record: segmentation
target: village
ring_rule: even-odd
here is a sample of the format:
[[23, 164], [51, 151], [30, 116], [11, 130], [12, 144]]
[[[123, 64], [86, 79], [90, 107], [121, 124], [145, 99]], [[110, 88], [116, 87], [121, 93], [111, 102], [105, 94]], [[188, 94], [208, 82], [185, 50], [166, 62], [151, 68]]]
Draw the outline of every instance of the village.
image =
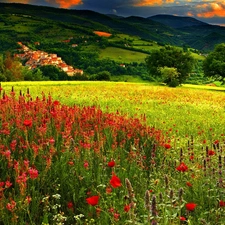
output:
[[83, 75], [83, 70], [78, 69], [71, 66], [67, 64], [63, 61], [61, 57], [57, 56], [57, 54], [50, 54], [43, 51], [39, 50], [34, 51], [32, 50], [21, 42], [18, 42], [18, 43], [21, 47], [21, 49], [20, 50], [24, 52], [22, 53], [13, 55], [16, 57], [22, 60], [27, 60], [25, 64], [29, 69], [34, 69], [38, 67], [39, 66], [52, 65], [57, 67], [61, 69], [65, 72], [66, 72], [68, 76], [81, 75]]

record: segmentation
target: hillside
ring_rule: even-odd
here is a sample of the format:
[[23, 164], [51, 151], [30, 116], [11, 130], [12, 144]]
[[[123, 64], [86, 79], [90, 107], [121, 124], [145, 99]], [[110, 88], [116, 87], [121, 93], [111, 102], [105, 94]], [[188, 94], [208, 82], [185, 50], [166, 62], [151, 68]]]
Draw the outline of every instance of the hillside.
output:
[[[190, 17], [183, 17], [168, 15], [158, 15], [146, 18], [131, 16], [126, 18], [112, 15], [105, 15], [95, 12], [87, 10], [72, 10], [53, 8], [49, 7], [18, 4], [13, 3], [9, 4], [5, 3], [0, 3], [0, 25], [2, 36], [1, 41], [5, 37], [6, 43], [3, 45], [7, 45], [7, 39], [11, 40], [17, 38], [30, 39], [35, 40], [40, 39], [39, 36], [61, 40], [60, 39], [67, 36], [76, 31], [76, 34], [92, 36], [93, 30], [98, 30], [112, 33], [113, 34], [126, 34], [130, 36], [135, 36], [150, 41], [154, 41], [161, 44], [168, 44], [180, 46], [188, 45], [193, 48], [207, 52], [212, 50], [217, 43], [225, 42], [225, 28], [207, 24]], [[208, 41], [208, 37], [211, 33], [217, 36], [210, 42]], [[31, 38], [25, 36], [29, 34]]]

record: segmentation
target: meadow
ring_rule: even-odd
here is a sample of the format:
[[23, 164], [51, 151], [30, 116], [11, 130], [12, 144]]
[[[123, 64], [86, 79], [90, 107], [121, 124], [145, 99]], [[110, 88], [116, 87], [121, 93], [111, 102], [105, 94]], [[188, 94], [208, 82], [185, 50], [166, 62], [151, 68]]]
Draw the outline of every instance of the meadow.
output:
[[214, 87], [187, 85], [181, 87], [173, 88], [145, 83], [95, 82], [66, 82], [13, 82], [1, 84], [0, 117], [0, 224], [146, 224], [178, 225], [183, 224], [208, 224], [223, 225], [225, 220], [224, 171], [225, 163], [224, 142], [225, 128], [224, 124], [225, 96], [224, 89]]

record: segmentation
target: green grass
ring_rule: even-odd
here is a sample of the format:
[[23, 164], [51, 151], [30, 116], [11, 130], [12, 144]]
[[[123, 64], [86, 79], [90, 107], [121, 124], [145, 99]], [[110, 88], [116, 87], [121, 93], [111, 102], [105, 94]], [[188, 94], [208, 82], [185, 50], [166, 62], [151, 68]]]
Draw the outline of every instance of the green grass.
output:
[[145, 59], [147, 56], [147, 54], [139, 52], [124, 49], [112, 47], [107, 47], [107, 48], [100, 51], [100, 59], [105, 59], [109, 58], [117, 62], [129, 63], [136, 62], [140, 63], [145, 61]]
[[[1, 101], [1, 132], [2, 148], [0, 156], [2, 176], [1, 184], [7, 181], [12, 182], [13, 186], [4, 190], [4, 198], [0, 199], [1, 204], [0, 213], [0, 221], [7, 225], [23, 224], [28, 221], [32, 224], [48, 223], [53, 225], [54, 216], [61, 213], [68, 218], [65, 224], [97, 224], [101, 225], [110, 224], [151, 224], [154, 218], [159, 224], [172, 225], [181, 225], [180, 216], [184, 217], [188, 224], [198, 225], [207, 224], [224, 225], [224, 210], [225, 202], [223, 185], [225, 148], [224, 144], [225, 128], [224, 118], [225, 96], [225, 88], [204, 86], [186, 85], [176, 88], [171, 88], [150, 83], [110, 82], [67, 82], [19, 82], [1, 83], [6, 95]], [[39, 171], [38, 176], [32, 180], [28, 177], [27, 186], [22, 185], [17, 178], [30, 162], [28, 173], [31, 168]], [[152, 133], [144, 134], [148, 129], [145, 124], [159, 132], [160, 136], [155, 143], [152, 139]], [[87, 204], [86, 198], [91, 196], [100, 196], [98, 204], [94, 207]], [[12, 85], [17, 95], [21, 89], [25, 97], [20, 96], [19, 102], [14, 98], [9, 98]], [[187, 211], [185, 204], [191, 202], [197, 205], [193, 211]], [[117, 187], [111, 185], [112, 174], [118, 176]], [[10, 163], [9, 159], [18, 161], [20, 171], [16, 173], [16, 163]], [[152, 212], [153, 198], [155, 198], [157, 213]], [[74, 216], [85, 215], [83, 220], [75, 221]], [[24, 118], [28, 123], [31, 117], [33, 126], [24, 125]], [[179, 170], [181, 161], [185, 164], [183, 173]], [[27, 196], [33, 198], [29, 206], [25, 200]], [[9, 210], [14, 200], [17, 204], [13, 211]], [[112, 169], [107, 163], [115, 160], [115, 165]], [[125, 205], [131, 207], [128, 214], [124, 209]], [[72, 203], [73, 210], [68, 209], [68, 203]], [[61, 199], [55, 199], [55, 194], [60, 194]], [[131, 182], [132, 187], [128, 188], [127, 179]], [[28, 87], [32, 100], [26, 93]], [[34, 149], [39, 154], [34, 157]], [[46, 159], [51, 160], [48, 166]], [[25, 187], [26, 194], [22, 195]], [[41, 95], [45, 92], [45, 98]], [[220, 206], [221, 200], [224, 205]]]

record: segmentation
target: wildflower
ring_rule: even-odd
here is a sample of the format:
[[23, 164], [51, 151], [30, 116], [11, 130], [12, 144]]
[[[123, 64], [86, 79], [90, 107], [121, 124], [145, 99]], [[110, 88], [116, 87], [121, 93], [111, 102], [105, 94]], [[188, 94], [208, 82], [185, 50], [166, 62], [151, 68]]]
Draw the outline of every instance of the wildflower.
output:
[[211, 156], [215, 155], [215, 151], [211, 150], [208, 150], [207, 154], [209, 155], [207, 156]]
[[71, 201], [67, 203], [67, 208], [69, 209], [73, 209], [73, 205], [74, 206], [72, 201]]
[[180, 221], [186, 221], [186, 218], [182, 216], [180, 216]]
[[8, 188], [12, 186], [12, 184], [8, 179], [5, 183], [5, 187]]
[[225, 207], [225, 202], [222, 200], [219, 201], [219, 206], [221, 207]]
[[190, 202], [192, 203], [187, 203], [185, 206], [188, 211], [194, 211], [195, 207], [196, 209], [197, 204]]
[[25, 203], [26, 201], [29, 205], [32, 199], [30, 196], [26, 196], [25, 201]]
[[170, 149], [171, 147], [172, 146], [168, 143], [164, 144], [164, 146], [166, 149]]
[[188, 168], [186, 164], [182, 162], [181, 163], [176, 169], [177, 170], [181, 172], [184, 172], [188, 170]]
[[186, 185], [190, 187], [192, 187], [192, 184], [190, 182], [186, 182]]
[[108, 167], [114, 167], [115, 165], [115, 161], [114, 160], [110, 160], [112, 161], [108, 162]]
[[120, 214], [118, 213], [114, 213], [113, 215], [115, 220], [118, 221], [120, 216]]
[[31, 179], [36, 179], [38, 176], [38, 170], [37, 170], [33, 168], [29, 168], [28, 172], [30, 176]]
[[110, 183], [114, 189], [115, 188], [120, 187], [122, 185], [120, 179], [115, 175], [113, 175], [110, 181]]
[[16, 202], [13, 200], [11, 200], [11, 203], [7, 203], [6, 208], [10, 211], [12, 212], [15, 208], [16, 206]]
[[26, 119], [26, 121], [25, 119], [23, 125], [25, 125], [27, 127], [31, 127], [32, 125], [32, 120], [30, 119], [31, 120]]
[[110, 187], [106, 187], [106, 194], [110, 194], [112, 192], [112, 188]]
[[84, 168], [86, 168], [86, 170], [89, 166], [89, 164], [86, 160], [84, 163]]
[[92, 196], [88, 198], [86, 198], [86, 202], [90, 205], [94, 206], [98, 204], [99, 200], [100, 197], [98, 196]]
[[124, 211], [127, 212], [129, 212], [130, 208], [130, 205], [125, 205], [124, 207]]

